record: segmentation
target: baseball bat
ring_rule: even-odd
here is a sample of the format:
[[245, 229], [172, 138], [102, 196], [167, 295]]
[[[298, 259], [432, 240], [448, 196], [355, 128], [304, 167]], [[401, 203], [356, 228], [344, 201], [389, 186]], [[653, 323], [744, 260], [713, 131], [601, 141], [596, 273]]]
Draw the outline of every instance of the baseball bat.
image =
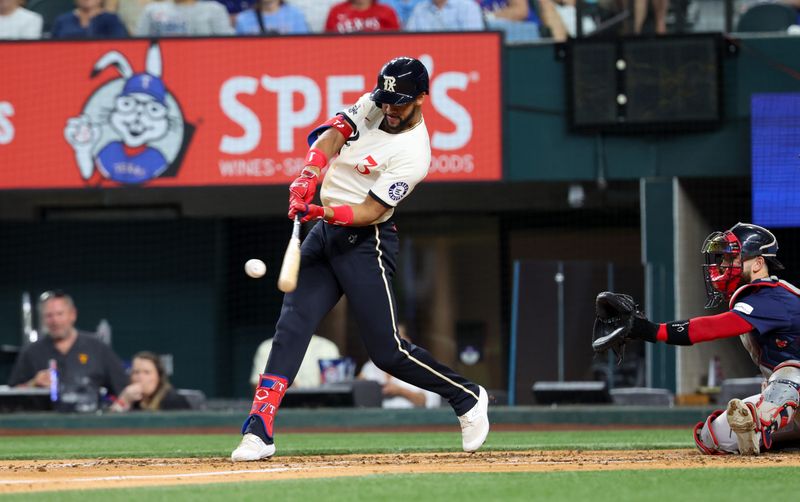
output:
[[301, 258], [300, 245], [300, 232], [301, 224], [299, 216], [295, 216], [293, 227], [292, 236], [286, 249], [278, 280], [278, 289], [285, 293], [290, 293], [296, 289]]

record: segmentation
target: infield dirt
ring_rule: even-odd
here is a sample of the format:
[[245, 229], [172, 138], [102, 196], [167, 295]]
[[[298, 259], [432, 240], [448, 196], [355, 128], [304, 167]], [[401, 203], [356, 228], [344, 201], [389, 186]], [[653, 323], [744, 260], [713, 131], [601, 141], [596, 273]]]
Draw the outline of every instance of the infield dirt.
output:
[[233, 463], [224, 458], [115, 459], [0, 461], [0, 493], [212, 483], [371, 475], [376, 474], [421, 474], [425, 473], [597, 471], [631, 469], [663, 469], [743, 467], [800, 467], [800, 453], [768, 453], [758, 457], [722, 456], [704, 456], [691, 449], [678, 450], [548, 451], [482, 452], [473, 454], [453, 453], [304, 456], [300, 457], [276, 457], [267, 461], [248, 463]]

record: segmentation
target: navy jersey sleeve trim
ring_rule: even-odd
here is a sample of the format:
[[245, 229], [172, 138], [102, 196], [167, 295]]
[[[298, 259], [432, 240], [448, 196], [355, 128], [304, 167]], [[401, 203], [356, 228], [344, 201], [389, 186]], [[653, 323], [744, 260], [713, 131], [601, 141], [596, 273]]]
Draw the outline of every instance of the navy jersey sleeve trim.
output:
[[370, 190], [368, 193], [371, 198], [372, 198], [386, 208], [389, 209], [395, 207], [389, 204], [384, 201], [372, 191]]
[[[324, 131], [332, 127], [331, 122], [330, 120], [318, 126], [310, 132], [307, 138], [308, 147], [310, 147]], [[342, 112], [338, 112], [336, 116], [343, 118], [348, 124], [353, 132], [347, 140], [354, 140], [358, 139], [359, 134], [356, 126], [352, 119]]]

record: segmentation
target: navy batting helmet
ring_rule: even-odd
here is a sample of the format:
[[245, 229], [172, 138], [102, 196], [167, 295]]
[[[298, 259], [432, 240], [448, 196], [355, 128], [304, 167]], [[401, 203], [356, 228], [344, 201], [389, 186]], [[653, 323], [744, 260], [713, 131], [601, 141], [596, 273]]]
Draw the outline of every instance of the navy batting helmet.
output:
[[384, 103], [394, 105], [408, 103], [422, 93], [427, 93], [429, 89], [429, 79], [427, 69], [419, 60], [408, 57], [398, 57], [385, 64], [378, 75], [377, 84], [370, 96], [373, 101], [379, 104]]
[[738, 223], [729, 230], [735, 235], [741, 244], [741, 254], [743, 259], [747, 259], [759, 256], [763, 256], [772, 270], [784, 270], [783, 266], [776, 258], [778, 247], [777, 238], [767, 229], [757, 225], [745, 223]]

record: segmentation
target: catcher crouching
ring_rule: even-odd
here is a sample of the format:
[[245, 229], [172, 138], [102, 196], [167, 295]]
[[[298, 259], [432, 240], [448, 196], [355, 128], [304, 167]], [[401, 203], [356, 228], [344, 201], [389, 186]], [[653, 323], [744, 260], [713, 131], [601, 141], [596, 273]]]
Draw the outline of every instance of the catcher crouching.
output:
[[800, 417], [795, 414], [800, 398], [800, 290], [771, 274], [784, 268], [777, 258], [778, 244], [774, 235], [767, 229], [753, 224], [738, 223], [729, 230], [710, 234], [704, 242], [701, 250], [705, 258], [703, 270], [708, 300], [705, 308], [714, 308], [723, 301], [728, 301], [729, 311], [721, 314], [663, 323], [650, 322], [630, 296], [611, 292], [602, 292], [597, 296], [593, 346], [594, 351], [601, 353], [611, 349], [622, 359], [626, 341], [636, 339], [657, 343], [685, 345], [738, 336], [766, 379], [761, 393], [744, 399], [732, 399], [725, 410], [718, 410], [694, 428], [694, 439], [699, 450], [706, 454], [738, 453], [744, 455], [756, 455], [772, 446], [773, 442], [800, 438]]

